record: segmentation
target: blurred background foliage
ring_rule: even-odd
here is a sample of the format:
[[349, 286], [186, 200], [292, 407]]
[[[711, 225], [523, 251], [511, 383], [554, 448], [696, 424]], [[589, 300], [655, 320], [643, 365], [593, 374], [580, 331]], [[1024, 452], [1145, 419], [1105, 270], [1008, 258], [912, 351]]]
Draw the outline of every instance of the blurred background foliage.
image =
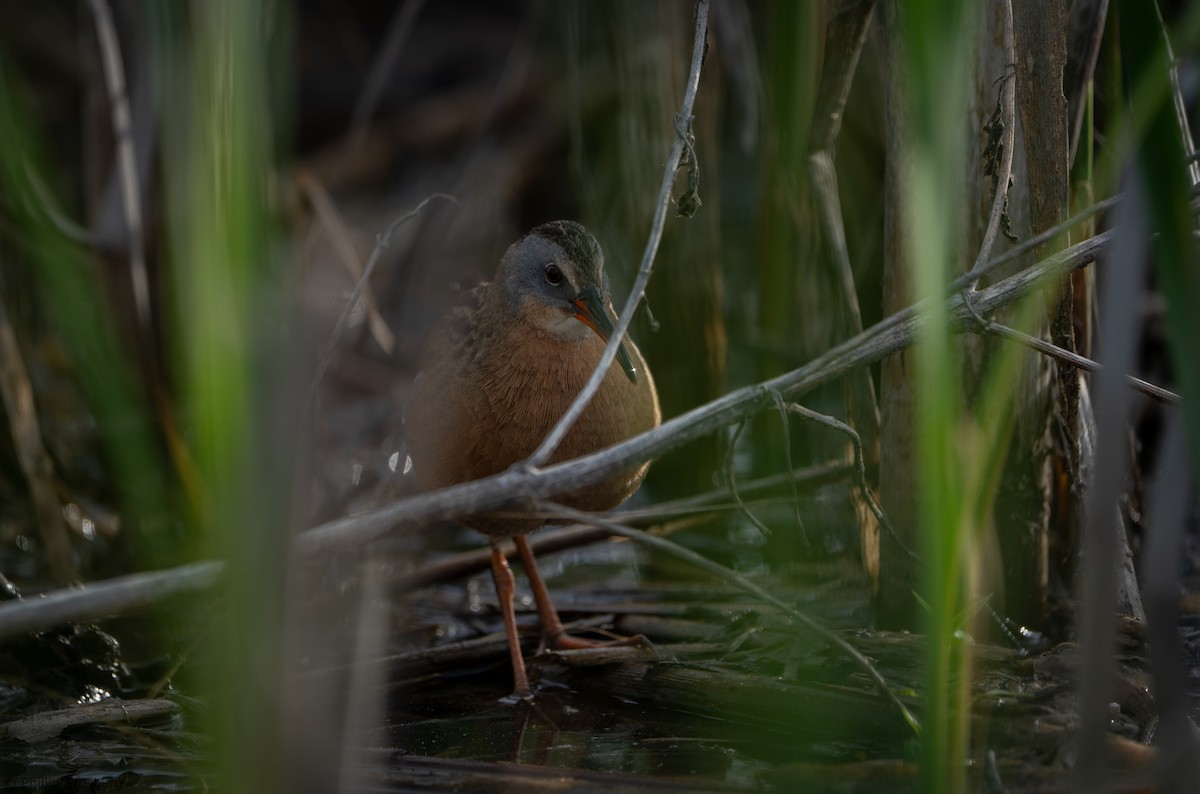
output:
[[[139, 767], [140, 783], [160, 782], [171, 763], [251, 791], [353, 788], [357, 720], [386, 726], [371, 741], [429, 736], [393, 691], [361, 714], [345, 704], [361, 670], [389, 654], [481, 631], [459, 601], [386, 598], [389, 580], [479, 540], [455, 529], [402, 533], [368, 550], [297, 561], [288, 549], [295, 532], [406, 496], [402, 411], [427, 332], [461, 292], [490, 275], [506, 246], [538, 222], [577, 218], [601, 240], [617, 306], [635, 278], [685, 81], [693, 32], [692, 4], [680, 2], [422, 2], [62, 2], [14, 10], [0, 29], [0, 299], [25, 375], [5, 361], [7, 434], [0, 444], [0, 572], [28, 592], [210, 558], [228, 563], [220, 590], [131, 626], [105, 626], [153, 664], [137, 697], [168, 691], [212, 745], [165, 732], [177, 755]], [[760, 487], [746, 510], [661, 517], [679, 542], [806, 603], [834, 629], [920, 631], [921, 645], [873, 649], [902, 693], [922, 703], [923, 740], [873, 727], [867, 711], [831, 708], [825, 725], [760, 698], [723, 703], [764, 747], [694, 737], [696, 715], [663, 708], [627, 734], [608, 764], [575, 757], [569, 765], [648, 775], [644, 737], [680, 737], [728, 754], [704, 778], [731, 786], [809, 782], [801, 762], [897, 761], [887, 785], [932, 790], [980, 787], [988, 746], [972, 687], [991, 680], [992, 642], [1022, 656], [1080, 638], [1100, 665], [1112, 656], [1110, 619], [1112, 610], [1143, 620], [1137, 586], [1111, 572], [1143, 562], [1149, 492], [1167, 464], [1158, 458], [1162, 427], [1185, 428], [1192, 461], [1200, 460], [1199, 276], [1194, 248], [1196, 156], [1184, 130], [1196, 124], [1200, 11], [1185, 2], [1012, 2], [1017, 59], [1005, 51], [1004, 3], [714, 0], [693, 127], [701, 207], [690, 220], [671, 214], [634, 334], [655, 375], [667, 417], [796, 368], [967, 271], [983, 237], [995, 185], [983, 168], [1005, 78], [1016, 82], [1014, 175], [1008, 209], [1016, 240], [998, 239], [995, 256], [1141, 180], [1134, 206], [1155, 244], [1077, 275], [992, 318], [1107, 362], [1097, 327], [1123, 317], [1140, 340], [1128, 371], [1183, 395], [1182, 411], [1138, 398], [1095, 435], [1130, 429], [1130, 445], [1088, 459], [1090, 404], [1117, 400], [1093, 381], [987, 333], [958, 334], [936, 313], [919, 346], [801, 396], [806, 407], [849, 423], [861, 434], [868, 481], [893, 526], [882, 527], [843, 472], [819, 488]], [[766, 411], [658, 459], [634, 507], [648, 507], [785, 471], [852, 461], [846, 437], [783, 411]], [[1185, 635], [1178, 665], [1197, 671], [1194, 594], [1200, 559], [1193, 497], [1167, 568], [1144, 571], [1188, 594], [1164, 618]], [[380, 231], [435, 191], [453, 195], [397, 229], [309, 404], [309, 380]], [[129, 138], [115, 133], [99, 18], [111, 11], [131, 109]], [[703, 575], [652, 555], [594, 573], [613, 591], [636, 578], [683, 587]], [[1062, 781], [1073, 761], [1033, 753], [1015, 733], [1006, 739], [1008, 779]], [[1100, 509], [1119, 518], [1120, 549], [1090, 553], [1097, 512], [1084, 494], [1106, 466], [1119, 485]], [[119, 147], [130, 144], [149, 300], [141, 301]], [[1102, 213], [1018, 259], [986, 284], [1115, 225]], [[1107, 266], [1153, 260], [1122, 306], [1097, 305]], [[467, 731], [478, 747], [513, 730], [490, 690], [462, 708], [488, 714]], [[754, 659], [772, 671], [806, 669], [811, 657], [773, 645]], [[848, 77], [834, 123], [821, 113], [836, 63]], [[595, 721], [578, 727], [588, 745], [613, 717], [590, 692]], [[1073, 728], [1105, 691], [1095, 686], [1062, 719]], [[814, 158], [828, 153], [838, 182], [830, 203]], [[1094, 584], [1130, 599], [1079, 598], [1094, 559]], [[1092, 775], [1105, 737], [1090, 736], [1081, 752]], [[819, 641], [767, 624], [781, 647]], [[1195, 719], [1197, 690], [1187, 683], [1175, 690]], [[21, 387], [30, 390], [37, 414], [13, 409]], [[47, 707], [31, 698], [8, 710], [14, 718]], [[382, 639], [364, 630], [382, 600]], [[303, 676], [340, 664], [334, 684]], [[826, 224], [832, 212], [844, 230], [844, 253]], [[679, 775], [703, 753], [678, 753]], [[817, 776], [856, 780], [842, 765]], [[1094, 673], [1063, 672], [1066, 688]]]

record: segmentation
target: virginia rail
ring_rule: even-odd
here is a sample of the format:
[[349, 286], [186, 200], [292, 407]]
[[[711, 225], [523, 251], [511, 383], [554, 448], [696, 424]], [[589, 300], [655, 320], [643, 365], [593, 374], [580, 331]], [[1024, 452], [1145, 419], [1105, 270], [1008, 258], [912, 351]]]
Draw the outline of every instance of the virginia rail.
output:
[[[464, 304], [451, 310], [431, 337], [405, 419], [409, 451], [418, 485], [428, 490], [497, 474], [528, 458], [571, 404], [592, 373], [613, 330], [614, 315], [600, 245], [583, 226], [570, 221], [556, 221], [536, 227], [506, 250], [494, 279], [472, 290]], [[657, 426], [661, 417], [653, 378], [633, 341], [626, 338], [595, 396], [549, 460], [552, 464], [590, 453]], [[497, 512], [466, 517], [464, 522], [490, 539], [493, 576], [508, 638], [517, 696], [526, 699], [531, 695], [516, 628], [513, 575], [498, 543], [512, 537], [534, 593], [545, 646], [565, 648], [605, 644], [567, 636], [537, 566], [526, 534], [547, 522], [527, 514]], [[598, 482], [555, 496], [555, 500], [581, 510], [604, 511], [619, 505], [638, 488], [648, 468], [648, 462]], [[639, 636], [618, 642], [639, 643]]]

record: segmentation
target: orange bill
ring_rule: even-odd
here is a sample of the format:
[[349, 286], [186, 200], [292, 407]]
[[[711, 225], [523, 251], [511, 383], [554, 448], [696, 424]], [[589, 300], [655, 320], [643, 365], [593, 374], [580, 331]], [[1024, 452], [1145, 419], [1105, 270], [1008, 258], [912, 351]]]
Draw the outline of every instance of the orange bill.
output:
[[[573, 302], [577, 310], [575, 317], [589, 327], [602, 339], [606, 342], [610, 339], [614, 329], [613, 320], [610, 316], [606, 304], [597, 286], [591, 285], [585, 288], [583, 296]], [[638, 373], [632, 362], [623, 339], [617, 351], [617, 359], [632, 383], [637, 383]]]

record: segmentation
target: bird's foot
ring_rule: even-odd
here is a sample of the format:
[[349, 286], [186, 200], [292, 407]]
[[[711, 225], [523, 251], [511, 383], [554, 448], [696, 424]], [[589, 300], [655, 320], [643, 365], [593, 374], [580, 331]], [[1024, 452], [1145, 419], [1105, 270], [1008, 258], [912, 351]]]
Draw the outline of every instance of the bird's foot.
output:
[[568, 634], [564, 631], [559, 633], [546, 635], [543, 640], [543, 646], [556, 650], [571, 650], [618, 647], [636, 647], [653, 651], [653, 645], [644, 635], [640, 634], [627, 637], [616, 637], [605, 640], [596, 640], [577, 637]]
[[517, 687], [512, 693], [500, 699], [500, 703], [504, 705], [516, 705], [522, 703], [531, 703], [534, 699], [533, 691], [528, 685], [523, 688]]

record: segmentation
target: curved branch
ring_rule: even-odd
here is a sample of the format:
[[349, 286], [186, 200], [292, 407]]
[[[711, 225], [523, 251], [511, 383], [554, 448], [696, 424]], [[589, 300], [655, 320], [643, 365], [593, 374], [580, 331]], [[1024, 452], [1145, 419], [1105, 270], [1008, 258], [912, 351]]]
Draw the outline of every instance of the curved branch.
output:
[[[867, 365], [913, 344], [925, 319], [926, 303], [908, 309], [906, 319], [878, 324], [829, 350], [804, 366], [767, 381], [744, 387], [671, 419], [655, 429], [585, 457], [534, 470], [514, 469], [483, 479], [400, 500], [370, 512], [335, 520], [301, 533], [295, 540], [299, 551], [311, 553], [350, 544], [365, 543], [389, 533], [397, 524], [426, 522], [492, 510], [512, 502], [514, 493], [543, 499], [600, 480], [633, 464], [654, 458], [772, 405], [774, 390], [791, 399], [862, 366]], [[975, 294], [971, 303], [985, 313], [1017, 300], [1096, 260], [1111, 245], [1112, 230], [1080, 243]], [[950, 322], [959, 329], [973, 322], [960, 294], [945, 299]]]

